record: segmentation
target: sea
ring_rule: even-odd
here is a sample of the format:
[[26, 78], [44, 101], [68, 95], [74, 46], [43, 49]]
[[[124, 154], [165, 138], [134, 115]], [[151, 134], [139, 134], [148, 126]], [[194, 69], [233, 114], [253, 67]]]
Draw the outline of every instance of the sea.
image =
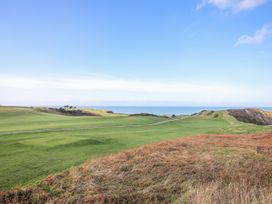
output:
[[143, 113], [147, 113], [159, 115], [174, 115], [172, 114], [179, 115], [189, 115], [200, 112], [200, 111], [205, 110], [212, 110], [216, 111], [223, 110], [231, 109], [252, 108], [259, 108], [268, 111], [272, 111], [272, 107], [209, 107], [201, 106], [187, 107], [183, 106], [179, 107], [168, 106], [170, 107], [165, 106], [161, 107], [155, 106], [92, 106], [91, 108], [106, 110], [110, 110], [114, 112], [115, 113], [132, 114]]

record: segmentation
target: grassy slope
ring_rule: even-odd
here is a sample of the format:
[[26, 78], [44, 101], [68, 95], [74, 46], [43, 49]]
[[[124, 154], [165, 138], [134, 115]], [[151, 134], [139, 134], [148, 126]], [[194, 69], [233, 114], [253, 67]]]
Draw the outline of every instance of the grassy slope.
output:
[[[87, 108], [80, 108], [81, 111], [85, 113], [89, 113], [94, 115], [106, 117], [110, 117], [113, 116], [111, 117], [121, 116], [123, 115], [124, 117], [124, 114], [119, 114], [110, 112], [106, 110], [102, 110]], [[64, 115], [66, 114], [60, 113], [60, 112], [53, 109], [51, 109], [47, 107], [33, 107], [32, 110], [40, 112], [51, 113], [56, 114], [60, 114]]]
[[148, 145], [130, 150], [114, 155], [88, 161], [76, 168], [72, 168], [66, 171], [48, 177], [36, 186], [32, 188], [22, 188], [0, 195], [0, 202], [7, 203], [16, 203], [24, 201], [46, 203], [104, 203], [169, 203], [216, 204], [220, 203], [229, 204], [263, 204], [272, 203], [272, 153], [271, 149], [272, 143], [272, 133], [257, 134], [227, 135], [205, 135], [188, 138], [184, 138]]
[[67, 116], [38, 112], [32, 109], [26, 108], [0, 107], [0, 189], [5, 190], [20, 184], [27, 184], [32, 183], [50, 174], [70, 167], [81, 163], [87, 159], [109, 154], [137, 146], [162, 140], [170, 139], [204, 133], [238, 133], [262, 131], [271, 131], [272, 127], [263, 127], [240, 123], [225, 115], [223, 111], [219, 117], [214, 118], [213, 115], [204, 115], [191, 117], [170, 121], [166, 118], [150, 117], [129, 117], [125, 116], [107, 117], [81, 117]]

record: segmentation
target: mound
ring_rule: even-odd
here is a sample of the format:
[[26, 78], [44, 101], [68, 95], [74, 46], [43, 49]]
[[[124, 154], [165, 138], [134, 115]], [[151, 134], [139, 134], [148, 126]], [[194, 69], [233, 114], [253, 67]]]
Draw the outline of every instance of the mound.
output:
[[135, 116], [139, 116], [154, 117], [158, 117], [167, 118], [171, 118], [169, 116], [163, 115], [159, 115], [148, 113], [138, 113], [134, 114], [129, 114], [128, 116], [132, 117]]
[[190, 116], [202, 116], [212, 118], [223, 118], [227, 117], [228, 113], [227, 115], [225, 111], [215, 111], [203, 110], [198, 113], [195, 113]]
[[105, 110], [99, 110], [87, 108], [79, 108], [72, 106], [65, 106], [63, 107], [58, 108], [42, 107], [33, 107], [33, 108], [35, 111], [48, 113], [65, 115], [70, 116], [117, 116], [121, 114], [116, 114], [111, 111]]
[[9, 192], [2, 193], [0, 197], [0, 203], [31, 203], [35, 202], [44, 203], [200, 203], [272, 203], [272, 133], [269, 134], [241, 135], [205, 135], [153, 144], [114, 155], [86, 162], [81, 166], [56, 175], [50, 176], [35, 187], [22, 189], [15, 189]]
[[239, 121], [243, 122], [256, 124], [259, 125], [272, 125], [272, 113], [270, 112], [266, 112], [262, 110], [258, 109], [241, 109], [237, 110], [233, 109], [235, 110], [228, 110], [229, 114], [235, 118]]

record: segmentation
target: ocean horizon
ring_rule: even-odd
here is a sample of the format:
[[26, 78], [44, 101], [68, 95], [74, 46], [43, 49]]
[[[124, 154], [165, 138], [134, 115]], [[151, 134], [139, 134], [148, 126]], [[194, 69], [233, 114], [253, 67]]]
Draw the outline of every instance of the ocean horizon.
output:
[[85, 107], [97, 109], [102, 110], [109, 110], [114, 112], [115, 113], [129, 114], [146, 113], [160, 115], [174, 115], [172, 114], [179, 115], [189, 115], [200, 112], [200, 111], [205, 110], [212, 110], [216, 111], [232, 109], [253, 108], [258, 108], [267, 111], [272, 111], [272, 107], [233, 107], [203, 106], [191, 106], [193, 107], [187, 106], [83, 106]]

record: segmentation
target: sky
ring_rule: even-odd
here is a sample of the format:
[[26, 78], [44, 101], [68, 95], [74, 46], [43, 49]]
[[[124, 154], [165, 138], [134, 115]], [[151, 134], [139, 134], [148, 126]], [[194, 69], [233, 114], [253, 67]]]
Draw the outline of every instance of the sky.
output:
[[177, 106], [272, 106], [272, 4], [271, 0], [193, 0], [187, 1], [175, 0], [40, 0], [0, 0], [0, 105], [74, 105], [83, 106], [106, 105]]

